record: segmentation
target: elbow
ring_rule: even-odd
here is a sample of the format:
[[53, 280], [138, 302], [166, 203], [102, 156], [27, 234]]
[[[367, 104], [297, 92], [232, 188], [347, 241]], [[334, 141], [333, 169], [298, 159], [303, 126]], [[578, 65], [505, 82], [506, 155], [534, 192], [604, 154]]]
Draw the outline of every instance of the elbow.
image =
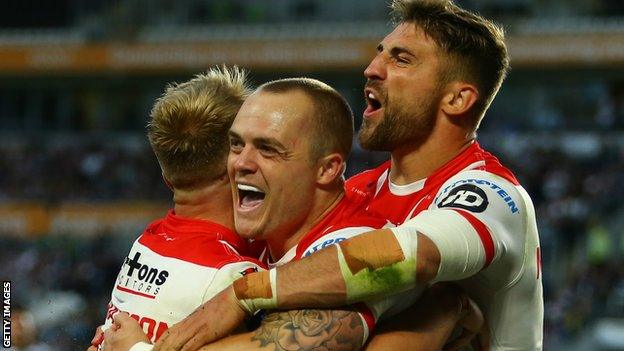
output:
[[418, 237], [417, 255], [416, 266], [416, 277], [417, 283], [422, 284], [428, 283], [436, 278], [440, 266], [441, 256], [439, 251], [434, 242], [425, 235], [419, 232]]

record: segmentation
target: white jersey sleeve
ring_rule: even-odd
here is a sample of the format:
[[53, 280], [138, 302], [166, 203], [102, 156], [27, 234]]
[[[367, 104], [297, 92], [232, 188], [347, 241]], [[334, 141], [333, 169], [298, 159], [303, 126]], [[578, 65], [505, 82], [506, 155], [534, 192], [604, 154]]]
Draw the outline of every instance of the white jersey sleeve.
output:
[[431, 239], [440, 250], [441, 260], [436, 281], [456, 281], [481, 307], [491, 328], [491, 350], [542, 349], [543, 301], [541, 278], [541, 261], [537, 228], [533, 205], [526, 191], [520, 186], [490, 172], [479, 170], [469, 170], [456, 175], [443, 184], [430, 207], [401, 226], [411, 226]]
[[440, 251], [441, 261], [436, 281], [450, 281], [463, 279], [473, 275], [497, 261], [504, 255], [524, 254], [523, 249], [516, 244], [524, 244], [524, 240], [517, 240], [525, 237], [528, 224], [527, 209], [519, 187], [492, 173], [477, 170], [463, 172], [451, 178], [442, 186], [430, 208], [401, 225], [414, 227], [433, 241]]

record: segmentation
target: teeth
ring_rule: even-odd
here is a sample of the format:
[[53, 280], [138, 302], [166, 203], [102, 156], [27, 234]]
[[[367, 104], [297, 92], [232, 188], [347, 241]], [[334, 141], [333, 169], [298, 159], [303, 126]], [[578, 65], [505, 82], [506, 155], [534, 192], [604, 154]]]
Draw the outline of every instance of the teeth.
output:
[[374, 95], [371, 93], [369, 93], [368, 96], [370, 99], [375, 99]]
[[251, 191], [260, 193], [264, 193], [263, 191], [256, 187], [249, 185], [241, 184], [237, 184], [237, 188], [240, 190], [245, 191]]

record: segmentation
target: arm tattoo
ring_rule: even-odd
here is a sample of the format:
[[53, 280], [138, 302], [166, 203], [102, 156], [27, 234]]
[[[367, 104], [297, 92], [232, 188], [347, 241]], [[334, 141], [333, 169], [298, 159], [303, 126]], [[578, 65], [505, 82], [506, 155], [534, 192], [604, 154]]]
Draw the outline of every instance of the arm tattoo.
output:
[[342, 351], [353, 350], [359, 350], [362, 346], [364, 330], [361, 319], [357, 312], [345, 310], [290, 310], [292, 311], [277, 312], [267, 315], [259, 327], [253, 333], [251, 340], [260, 341], [262, 347], [275, 344], [275, 351], [308, 350], [338, 350]]

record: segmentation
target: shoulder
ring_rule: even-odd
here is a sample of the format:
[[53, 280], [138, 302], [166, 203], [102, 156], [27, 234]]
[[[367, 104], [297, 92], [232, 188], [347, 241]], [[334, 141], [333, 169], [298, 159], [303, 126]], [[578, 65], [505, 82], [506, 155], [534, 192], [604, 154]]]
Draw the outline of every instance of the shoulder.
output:
[[305, 257], [317, 251], [325, 248], [331, 245], [337, 244], [342, 241], [361, 234], [367, 232], [384, 227], [387, 221], [374, 217], [367, 217], [363, 216], [358, 218], [353, 218], [349, 220], [329, 227], [320, 235], [312, 237], [306, 238], [308, 240], [302, 240], [298, 246], [298, 253], [301, 257]]
[[518, 183], [506, 178], [506, 177], [484, 170], [471, 170], [461, 172], [448, 179], [442, 186], [436, 195], [434, 202], [435, 206], [439, 208], [457, 208], [475, 213], [480, 213], [484, 212], [492, 207], [501, 207], [511, 214], [517, 214], [522, 210], [524, 203], [524, 199]]
[[348, 192], [357, 193], [366, 196], [373, 196], [375, 192], [377, 184], [378, 179], [389, 169], [390, 165], [390, 161], [386, 161], [379, 166], [373, 169], [368, 170], [353, 176], [346, 181], [345, 187]]

